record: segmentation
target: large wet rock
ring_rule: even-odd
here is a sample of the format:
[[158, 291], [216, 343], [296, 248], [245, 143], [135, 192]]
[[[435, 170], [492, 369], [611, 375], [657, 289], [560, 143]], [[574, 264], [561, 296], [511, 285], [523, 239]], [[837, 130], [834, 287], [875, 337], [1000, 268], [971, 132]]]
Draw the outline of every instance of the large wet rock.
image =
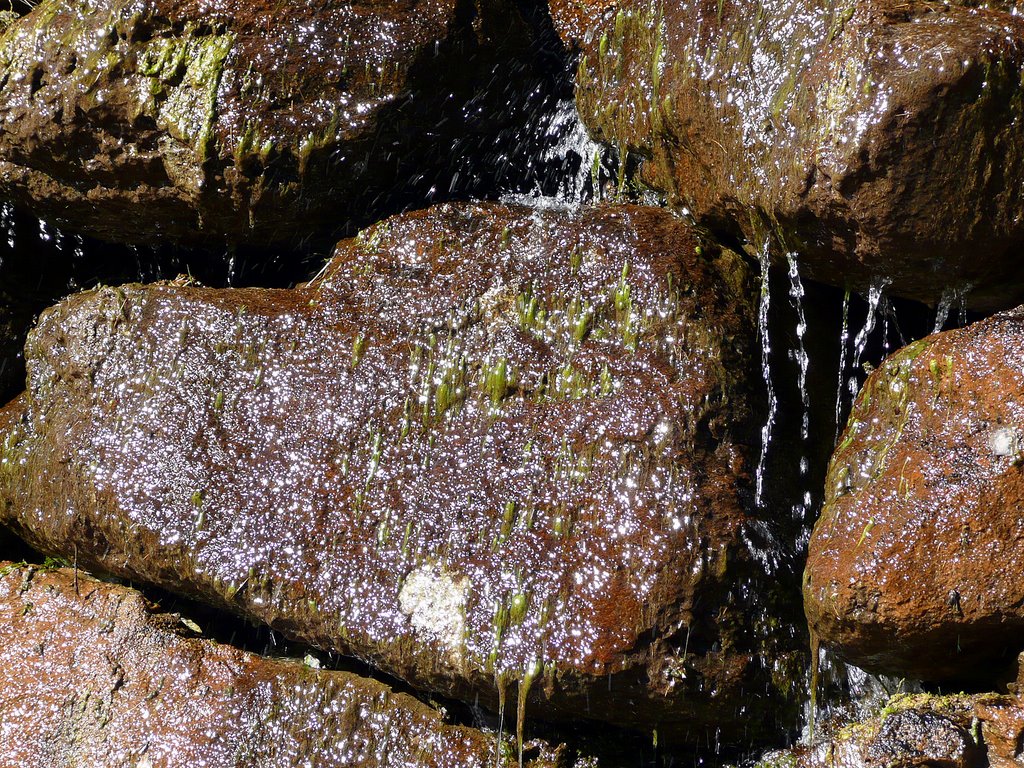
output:
[[[517, 766], [514, 746], [499, 742], [495, 735], [447, 723], [440, 712], [381, 683], [344, 672], [328, 671], [291, 660], [266, 658], [197, 636], [195, 623], [176, 614], [162, 613], [135, 590], [96, 580], [72, 569], [50, 570], [4, 563], [0, 569], [0, 759], [5, 765], [36, 766], [274, 766]], [[526, 763], [537, 768], [564, 764], [558, 753], [541, 742], [530, 743]]]
[[1019, 764], [1021, 740], [1024, 736], [1024, 707], [1018, 696], [990, 694], [937, 696], [926, 694], [901, 694], [894, 696], [877, 712], [851, 723], [838, 720], [828, 723], [811, 744], [768, 754], [755, 764], [755, 768], [916, 768], [921, 765], [945, 768], [1004, 768]]
[[1024, 646], [1024, 579], [1015, 564], [1024, 556], [1024, 521], [1018, 513], [1024, 503], [1024, 371], [1019, 364], [1024, 343], [1024, 311], [1014, 310], [957, 330], [931, 336], [899, 350], [866, 380], [829, 470], [824, 507], [811, 539], [804, 589], [805, 607], [812, 631], [860, 667], [918, 679], [990, 678]]
[[691, 227], [658, 209], [607, 207], [568, 212], [483, 205], [437, 208], [383, 222], [342, 245], [319, 278], [299, 290], [213, 290], [172, 284], [107, 288], [74, 296], [45, 314], [27, 344], [30, 390], [8, 409], [1, 515], [30, 541], [47, 551], [76, 552], [81, 563], [186, 592], [266, 622], [291, 636], [365, 659], [421, 687], [533, 712], [544, 716], [591, 717], [651, 729], [665, 739], [758, 738], [792, 715], [795, 654], [767, 633], [779, 620], [743, 542], [756, 425], [750, 408], [752, 318], [747, 270], [740, 258], [705, 241]]
[[583, 49], [576, 84], [581, 116], [594, 134], [644, 157], [644, 179], [714, 228], [759, 244], [768, 239], [776, 256], [795, 251], [814, 279], [862, 289], [874, 279], [888, 279], [894, 294], [935, 303], [947, 287], [974, 286], [968, 301], [979, 309], [1007, 307], [1024, 297], [1024, 267], [1017, 255], [1024, 238], [1024, 193], [1017, 181], [1024, 173], [1024, 91], [1019, 74], [1024, 63], [1024, 23], [1008, 3], [936, 3], [887, 0], [851, 3], [834, 0], [721, 0], [717, 2], [626, 0], [551, 0], [552, 13], [563, 37]]
[[[290, 3], [180, 0], [45, 0], [0, 36], [0, 192], [61, 225], [118, 242], [146, 242], [162, 238], [200, 242], [259, 243], [305, 238], [320, 229], [333, 230], [377, 207], [400, 208], [406, 185], [455, 184], [446, 174], [457, 174], [452, 158], [485, 144], [491, 151], [498, 130], [509, 121], [508, 95], [501, 90], [513, 66], [510, 58], [526, 49], [533, 35], [512, 4], [497, 0], [373, 0], [361, 3], [305, 0]], [[533, 83], [523, 67], [515, 70], [524, 83]]]

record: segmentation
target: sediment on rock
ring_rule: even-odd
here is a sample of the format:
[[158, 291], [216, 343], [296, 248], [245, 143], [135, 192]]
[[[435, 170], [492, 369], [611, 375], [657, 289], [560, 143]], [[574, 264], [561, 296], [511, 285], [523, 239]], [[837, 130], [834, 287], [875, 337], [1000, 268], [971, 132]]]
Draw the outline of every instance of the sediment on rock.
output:
[[[56, 224], [115, 242], [176, 241], [202, 245], [285, 242], [328, 236], [351, 221], [401, 210], [407, 185], [426, 195], [432, 184], [447, 190], [460, 175], [451, 155], [494, 150], [501, 130], [514, 118], [511, 106], [537, 86], [536, 66], [525, 55], [536, 36], [514, 3], [497, 0], [291, 2], [285, 14], [275, 2], [156, 0], [140, 4], [119, 0], [45, 0], [2, 32], [0, 39], [0, 193]], [[513, 71], [519, 91], [504, 92]], [[481, 165], [463, 175], [488, 174]]]
[[[0, 566], [0, 711], [0, 760], [8, 765], [203, 766], [276, 766], [310, 763], [320, 766], [518, 766], [516, 750], [509, 737], [500, 745], [496, 735], [446, 723], [443, 714], [408, 695], [394, 692], [383, 684], [348, 673], [323, 670], [294, 660], [266, 658], [205, 639], [187, 617], [161, 612], [136, 591], [67, 568], [56, 570], [6, 563]], [[526, 764], [537, 768], [567, 765], [560, 751], [536, 741], [527, 746]]]
[[988, 681], [999, 675], [1021, 649], [1020, 629], [1024, 626], [1024, 580], [1014, 565], [1024, 554], [1024, 523], [1017, 512], [1024, 503], [1024, 375], [1018, 362], [1024, 343], [1024, 312], [1018, 309], [951, 331], [926, 337], [896, 352], [866, 380], [829, 468], [824, 509], [811, 537], [803, 596], [810, 629], [842, 656], [867, 669], [922, 680]]
[[946, 4], [885, 0], [857, 3], [797, 0], [654, 3], [647, 0], [551, 0], [552, 15], [564, 39], [581, 50], [576, 92], [582, 118], [596, 136], [644, 158], [643, 179], [713, 228], [758, 246], [768, 241], [777, 259], [795, 251], [813, 279], [863, 290], [873, 281], [886, 280], [891, 293], [935, 304], [947, 290], [970, 288], [969, 303], [979, 310], [1006, 308], [1024, 298], [1024, 269], [1016, 255], [1024, 239], [1024, 195], [1017, 181], [1024, 173], [1024, 94], [1019, 75], [1024, 59], [1024, 26], [1012, 3]]
[[751, 410], [751, 293], [745, 263], [662, 210], [617, 206], [570, 212], [489, 205], [444, 206], [388, 220], [343, 243], [317, 280], [295, 290], [215, 290], [170, 284], [105, 288], [73, 296], [44, 315], [28, 342], [29, 392], [6, 409], [1, 515], [22, 536], [45, 551], [76, 552], [80, 563], [188, 593], [267, 623], [294, 638], [363, 658], [417, 686], [503, 707], [509, 716], [590, 717], [658, 731], [662, 742], [721, 738], [744, 744], [775, 733], [775, 722], [793, 722], [803, 655], [778, 637], [772, 592], [743, 543], [756, 421]]

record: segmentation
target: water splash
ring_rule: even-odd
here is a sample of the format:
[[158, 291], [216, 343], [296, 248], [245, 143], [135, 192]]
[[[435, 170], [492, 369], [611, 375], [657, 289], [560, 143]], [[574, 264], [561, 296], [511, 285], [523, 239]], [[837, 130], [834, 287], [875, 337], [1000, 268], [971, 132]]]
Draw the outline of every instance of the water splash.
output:
[[539, 188], [531, 193], [508, 194], [501, 197], [502, 201], [529, 205], [541, 209], [574, 209], [584, 204], [604, 197], [603, 184], [614, 178], [613, 167], [616, 162], [614, 150], [593, 140], [581, 122], [574, 98], [559, 100], [547, 121], [540, 139], [546, 146], [540, 157], [542, 163], [551, 168], [556, 177], [555, 195], [545, 194]]
[[759, 259], [761, 274], [761, 282], [758, 312], [758, 335], [761, 341], [761, 353], [762, 373], [765, 383], [768, 402], [768, 409], [765, 422], [761, 430], [761, 449], [755, 476], [755, 504], [759, 509], [764, 507], [763, 492], [767, 455], [778, 407], [778, 402], [772, 382], [770, 361], [771, 353], [771, 344], [769, 328], [770, 294], [770, 266], [769, 245], [767, 239], [760, 250]]
[[[569, 202], [583, 203], [587, 196], [588, 184], [592, 195], [599, 197], [602, 156], [602, 146], [592, 139], [580, 119], [574, 98], [560, 101], [545, 134], [555, 142], [543, 152], [542, 160], [557, 163], [566, 171], [559, 185], [559, 197]], [[570, 171], [575, 166], [575, 172]]]

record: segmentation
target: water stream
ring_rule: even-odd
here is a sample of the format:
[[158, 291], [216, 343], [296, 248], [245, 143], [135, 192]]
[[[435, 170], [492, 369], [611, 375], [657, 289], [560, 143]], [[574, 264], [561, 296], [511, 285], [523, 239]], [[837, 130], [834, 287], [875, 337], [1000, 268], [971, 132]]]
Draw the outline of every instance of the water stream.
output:
[[759, 509], [764, 507], [764, 493], [765, 473], [769, 449], [772, 438], [772, 432], [778, 408], [778, 400], [774, 390], [771, 362], [772, 352], [769, 324], [769, 317], [771, 309], [771, 285], [770, 281], [771, 267], [769, 244], [766, 239], [759, 252], [761, 283], [759, 297], [757, 320], [757, 332], [761, 345], [761, 368], [767, 396], [767, 411], [764, 424], [761, 429], [761, 442], [759, 459], [755, 475], [755, 504]]

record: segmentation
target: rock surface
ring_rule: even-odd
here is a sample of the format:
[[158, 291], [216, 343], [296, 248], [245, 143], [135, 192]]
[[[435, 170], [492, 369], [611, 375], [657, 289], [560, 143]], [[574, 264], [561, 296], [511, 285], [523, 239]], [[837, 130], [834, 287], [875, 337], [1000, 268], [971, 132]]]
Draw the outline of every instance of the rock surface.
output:
[[864, 289], [872, 280], [887, 279], [892, 293], [934, 304], [947, 289], [973, 285], [968, 301], [977, 309], [1006, 308], [1024, 298], [1024, 264], [1016, 257], [1024, 238], [1024, 192], [1017, 181], [1024, 175], [1024, 93], [1019, 74], [1024, 63], [1024, 23], [1011, 3], [954, 3], [816, 0], [741, 0], [654, 2], [647, 0], [551, 0], [552, 14], [563, 38], [583, 49], [576, 84], [581, 116], [594, 134], [644, 157], [643, 179], [713, 228], [759, 244], [769, 239], [776, 257], [796, 251], [814, 279]]
[[1024, 557], [1024, 520], [1019, 513], [1024, 504], [1024, 371], [1019, 364], [1024, 343], [1024, 310], [1017, 309], [953, 331], [927, 337], [895, 353], [866, 380], [830, 466], [824, 507], [811, 539], [804, 589], [805, 608], [812, 631], [846, 658], [866, 669], [924, 680], [990, 678], [1024, 646], [1024, 578], [1014, 564]]
[[[265, 658], [199, 637], [177, 614], [160, 613], [135, 590], [99, 581], [70, 569], [44, 570], [6, 563], [0, 569], [0, 763], [14, 766], [208, 766], [212, 767], [309, 765], [326, 766], [517, 766], [513, 746], [499, 745], [495, 735], [446, 723], [440, 712], [383, 684], [348, 673], [322, 670], [289, 660]], [[557, 752], [536, 741], [526, 762], [535, 768], [564, 764]]]
[[192, 242], [264, 243], [310, 237], [320, 228], [336, 229], [387, 195], [398, 195], [410, 177], [426, 178], [483, 133], [489, 146], [507, 111], [506, 93], [494, 93], [498, 109], [485, 100], [469, 105], [486, 83], [496, 89], [507, 78], [493, 68], [527, 47], [531, 34], [511, 4], [498, 0], [372, 0], [356, 3], [333, 0], [301, 0], [291, 3], [181, 0], [44, 0], [0, 36], [0, 192], [62, 226], [116, 242], [150, 242], [164, 238]]
[[779, 620], [742, 540], [750, 489], [748, 447], [757, 441], [750, 406], [752, 320], [748, 273], [740, 257], [707, 243], [689, 226], [657, 208], [602, 207], [570, 212], [483, 205], [439, 207], [384, 222], [343, 243], [320, 277], [299, 290], [213, 290], [172, 284], [107, 288], [74, 296], [44, 314], [26, 346], [31, 382], [26, 395], [7, 408], [0, 515], [29, 541], [47, 551], [77, 552], [79, 563], [186, 592], [269, 623], [294, 638], [363, 658], [418, 686], [495, 704], [544, 716], [600, 718], [660, 732], [660, 739], [759, 738], [792, 715], [803, 658], [791, 648], [759, 646]]
[[925, 694], [902, 694], [892, 697], [880, 712], [853, 724], [833, 723], [811, 745], [772, 753], [761, 759], [753, 768], [914, 768], [921, 766], [948, 768], [1008, 768], [1019, 764], [1020, 746], [1024, 737], [1024, 704], [1015, 696], [993, 694], [937, 696]]

